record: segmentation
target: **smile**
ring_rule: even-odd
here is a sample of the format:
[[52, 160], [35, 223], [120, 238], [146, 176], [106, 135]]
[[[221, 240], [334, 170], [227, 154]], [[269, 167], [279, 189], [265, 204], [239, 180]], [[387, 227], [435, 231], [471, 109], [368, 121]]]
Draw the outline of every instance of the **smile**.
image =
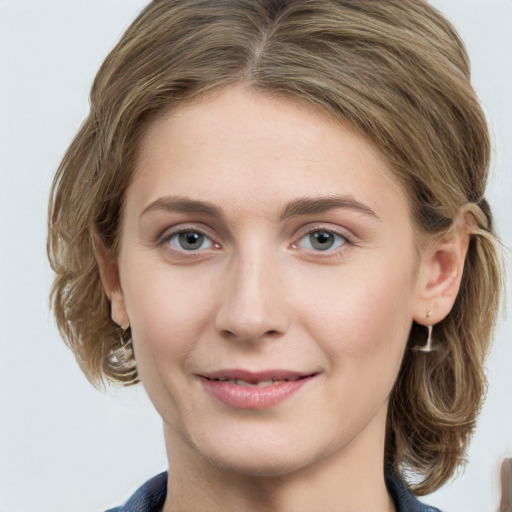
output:
[[251, 387], [267, 387], [280, 382], [291, 382], [286, 380], [271, 380], [261, 381], [254, 383], [250, 382], [240, 379], [215, 379], [215, 381], [222, 382], [229, 382], [240, 386]]
[[226, 370], [199, 377], [204, 389], [209, 395], [231, 407], [243, 409], [262, 409], [275, 406], [294, 394], [306, 384], [314, 379], [317, 374], [303, 374], [286, 371], [272, 371], [253, 373], [240, 370]]

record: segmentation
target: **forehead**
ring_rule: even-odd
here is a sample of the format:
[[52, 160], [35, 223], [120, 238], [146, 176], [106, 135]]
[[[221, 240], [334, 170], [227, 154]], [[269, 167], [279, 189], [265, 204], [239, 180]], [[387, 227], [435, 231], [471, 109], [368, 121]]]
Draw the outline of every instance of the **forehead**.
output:
[[191, 196], [195, 199], [212, 201], [241, 210], [252, 207], [269, 213], [277, 211], [284, 202], [305, 196], [342, 194], [357, 197], [358, 201], [370, 203], [378, 209], [389, 203], [407, 209], [405, 195], [389, 168], [385, 158], [369, 141], [312, 106], [287, 99], [271, 97], [241, 86], [223, 89], [198, 102], [181, 107], [155, 121], [149, 128], [141, 144], [136, 174], [128, 192], [127, 201], [139, 209], [166, 194]]

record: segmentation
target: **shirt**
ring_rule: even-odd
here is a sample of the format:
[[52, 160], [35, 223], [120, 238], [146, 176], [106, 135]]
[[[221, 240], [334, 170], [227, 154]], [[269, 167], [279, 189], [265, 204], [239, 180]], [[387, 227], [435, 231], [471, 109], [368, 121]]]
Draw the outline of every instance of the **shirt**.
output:
[[[163, 505], [166, 497], [167, 489], [167, 472], [163, 472], [149, 480], [138, 489], [123, 506], [112, 508], [105, 512], [159, 512]], [[398, 478], [393, 477], [386, 475], [386, 483], [389, 492], [395, 504], [397, 512], [441, 512], [436, 508], [428, 506], [420, 502], [407, 488]]]

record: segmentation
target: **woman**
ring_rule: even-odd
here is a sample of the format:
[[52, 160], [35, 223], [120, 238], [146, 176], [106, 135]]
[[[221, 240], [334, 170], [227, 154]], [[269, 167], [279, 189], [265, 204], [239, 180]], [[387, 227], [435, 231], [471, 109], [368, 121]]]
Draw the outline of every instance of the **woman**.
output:
[[498, 309], [502, 278], [490, 209], [484, 197], [489, 157], [489, 141], [485, 120], [469, 82], [469, 65], [462, 43], [449, 23], [428, 4], [418, 1], [391, 2], [238, 0], [159, 0], [148, 5], [104, 62], [92, 87], [90, 115], [68, 151], [55, 178], [50, 207], [49, 254], [56, 276], [51, 298], [60, 329], [92, 384], [107, 380], [130, 385], [141, 380], [163, 421], [170, 471], [145, 484], [120, 511], [289, 510], [432, 510], [413, 498], [442, 486], [462, 461], [485, 388], [483, 367]]

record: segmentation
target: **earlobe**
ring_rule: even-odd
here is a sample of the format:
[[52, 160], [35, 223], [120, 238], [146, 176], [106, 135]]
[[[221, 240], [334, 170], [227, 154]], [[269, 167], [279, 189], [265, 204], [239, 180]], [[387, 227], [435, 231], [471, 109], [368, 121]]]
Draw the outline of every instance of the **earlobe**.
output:
[[111, 302], [111, 316], [112, 320], [124, 330], [128, 329], [130, 324], [124, 301], [124, 297], [120, 288], [112, 293]]
[[[451, 310], [458, 294], [463, 274], [465, 259], [469, 243], [469, 233], [466, 216], [462, 215], [462, 219], [455, 222], [452, 228], [445, 237], [433, 242], [425, 249], [421, 260], [417, 284], [417, 294], [413, 317], [416, 322], [422, 325], [433, 325], [444, 319]], [[425, 311], [432, 313], [426, 318]]]
[[101, 280], [104, 291], [111, 304], [111, 319], [124, 330], [128, 328], [130, 324], [119, 279], [119, 271], [117, 262], [106, 248], [97, 235], [94, 236], [94, 253], [98, 266]]

